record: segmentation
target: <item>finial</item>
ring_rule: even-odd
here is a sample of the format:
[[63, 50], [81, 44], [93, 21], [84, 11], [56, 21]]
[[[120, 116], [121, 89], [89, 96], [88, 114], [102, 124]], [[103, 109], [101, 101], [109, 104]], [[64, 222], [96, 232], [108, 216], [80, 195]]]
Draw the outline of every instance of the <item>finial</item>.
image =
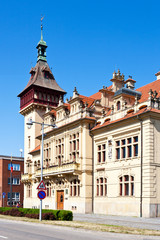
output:
[[43, 26], [42, 22], [44, 18], [44, 15], [43, 18], [41, 14], [41, 41], [43, 41]]

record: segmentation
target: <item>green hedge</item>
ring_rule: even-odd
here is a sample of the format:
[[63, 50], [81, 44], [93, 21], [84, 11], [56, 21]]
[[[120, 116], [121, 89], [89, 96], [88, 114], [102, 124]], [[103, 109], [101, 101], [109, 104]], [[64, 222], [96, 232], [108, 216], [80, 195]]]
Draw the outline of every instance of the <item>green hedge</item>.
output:
[[[0, 207], [0, 214], [8, 215], [12, 215], [12, 217], [15, 211], [15, 216], [21, 216], [18, 213], [18, 212], [21, 213], [22, 216], [29, 215], [27, 216], [32, 215], [34, 216], [39, 215], [39, 209], [23, 208], [18, 208], [4, 207]], [[71, 211], [63, 210], [55, 210], [43, 209], [42, 212], [42, 214], [53, 214], [55, 216], [55, 220], [59, 220], [72, 221], [73, 219], [73, 213]], [[14, 212], [13, 210], [14, 208]]]

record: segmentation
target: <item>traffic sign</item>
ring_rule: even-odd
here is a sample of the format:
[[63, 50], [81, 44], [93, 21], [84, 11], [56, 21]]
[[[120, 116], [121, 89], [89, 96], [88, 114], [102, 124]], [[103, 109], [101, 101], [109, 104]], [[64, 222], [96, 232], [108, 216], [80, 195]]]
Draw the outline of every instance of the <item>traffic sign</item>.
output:
[[4, 192], [1, 194], [4, 196], [6, 196], [6, 193]]
[[37, 188], [39, 190], [46, 190], [46, 188], [45, 184], [43, 180], [42, 179]]
[[39, 191], [37, 195], [40, 200], [43, 200], [46, 196], [46, 195], [45, 191], [41, 190], [42, 191]]

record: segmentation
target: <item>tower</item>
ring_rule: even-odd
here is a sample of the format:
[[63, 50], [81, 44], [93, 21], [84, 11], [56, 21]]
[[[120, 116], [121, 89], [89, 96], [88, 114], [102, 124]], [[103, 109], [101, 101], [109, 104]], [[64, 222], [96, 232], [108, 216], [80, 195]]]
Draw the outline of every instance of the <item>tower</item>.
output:
[[36, 66], [31, 68], [30, 72], [31, 76], [27, 85], [24, 89], [18, 96], [20, 99], [20, 112], [24, 117], [24, 160], [25, 164], [24, 168], [24, 172], [26, 172], [26, 164], [31, 161], [31, 156], [29, 152], [37, 147], [40, 143], [36, 136], [40, 135], [41, 129], [40, 125], [35, 124], [31, 126], [27, 126], [26, 123], [30, 120], [38, 122], [43, 122], [43, 117], [48, 107], [53, 108], [57, 106], [59, 101], [60, 96], [62, 99], [66, 92], [58, 85], [47, 62], [46, 53], [47, 45], [43, 38], [43, 27], [41, 23], [41, 38], [37, 46], [38, 53]]

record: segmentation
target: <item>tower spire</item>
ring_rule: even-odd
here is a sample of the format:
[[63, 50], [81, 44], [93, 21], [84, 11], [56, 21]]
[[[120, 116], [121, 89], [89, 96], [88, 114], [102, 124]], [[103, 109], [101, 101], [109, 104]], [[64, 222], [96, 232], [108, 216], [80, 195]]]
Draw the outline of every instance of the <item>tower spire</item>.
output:
[[43, 23], [42, 22], [44, 18], [44, 16], [42, 17], [41, 15], [41, 41], [43, 41]]
[[47, 46], [45, 41], [43, 39], [43, 26], [42, 21], [44, 18], [45, 17], [41, 17], [41, 39], [38, 44], [37, 46], [38, 52], [37, 62], [40, 60], [47, 62], [46, 55], [46, 50]]

